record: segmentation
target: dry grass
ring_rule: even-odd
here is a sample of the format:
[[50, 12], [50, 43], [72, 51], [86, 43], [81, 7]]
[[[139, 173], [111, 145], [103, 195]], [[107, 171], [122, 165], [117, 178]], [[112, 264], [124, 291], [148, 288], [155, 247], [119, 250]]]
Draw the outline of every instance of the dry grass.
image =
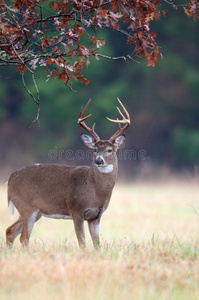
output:
[[106, 300], [159, 299], [164, 300], [181, 299], [199, 299], [199, 243], [198, 239], [199, 223], [199, 217], [196, 212], [199, 212], [199, 187], [193, 179], [188, 182], [176, 181], [165, 183], [140, 183], [125, 185], [117, 185], [113, 194], [110, 206], [102, 218], [101, 229], [101, 235], [102, 248], [98, 251], [93, 250], [90, 239], [87, 235], [87, 250], [83, 251], [78, 249], [72, 223], [71, 221], [58, 221], [43, 218], [35, 227], [30, 242], [29, 250], [22, 250], [18, 240], [12, 250], [7, 250], [5, 244], [4, 231], [11, 223], [8, 213], [5, 186], [0, 188], [0, 284], [0, 298], [4, 300], [11, 299], [43, 299], [96, 300], [101, 299]]

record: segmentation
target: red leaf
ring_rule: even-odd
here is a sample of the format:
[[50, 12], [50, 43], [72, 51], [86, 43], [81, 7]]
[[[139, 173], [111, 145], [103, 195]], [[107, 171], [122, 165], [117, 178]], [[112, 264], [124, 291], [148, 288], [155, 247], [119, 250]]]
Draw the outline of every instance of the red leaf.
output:
[[89, 80], [85, 79], [84, 80], [86, 86], [88, 86], [89, 82], [90, 84]]
[[27, 70], [21, 63], [19, 66], [18, 64], [17, 71], [21, 72], [19, 73], [23, 75], [24, 75], [25, 71], [27, 71]]
[[89, 81], [89, 80], [86, 79], [80, 76], [81, 77], [76, 78], [82, 83], [84, 82], [87, 87], [90, 82]]
[[42, 37], [42, 43], [44, 47], [45, 47], [49, 46], [48, 39], [44, 37], [43, 39]]
[[84, 82], [84, 78], [82, 77], [78, 77], [78, 79], [82, 84]]

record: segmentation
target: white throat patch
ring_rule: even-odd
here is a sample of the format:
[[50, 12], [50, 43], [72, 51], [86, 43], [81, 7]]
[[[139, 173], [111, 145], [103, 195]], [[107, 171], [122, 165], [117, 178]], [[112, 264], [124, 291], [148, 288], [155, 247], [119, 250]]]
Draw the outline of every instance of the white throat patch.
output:
[[107, 164], [109, 165], [102, 165], [97, 167], [100, 172], [103, 173], [107, 174], [112, 172], [113, 170], [113, 165], [111, 164]]

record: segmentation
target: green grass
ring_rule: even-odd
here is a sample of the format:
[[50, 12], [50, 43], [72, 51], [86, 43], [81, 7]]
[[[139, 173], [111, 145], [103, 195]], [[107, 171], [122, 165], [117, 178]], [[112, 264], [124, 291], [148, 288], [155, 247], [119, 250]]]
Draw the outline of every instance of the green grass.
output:
[[134, 183], [126, 185], [117, 185], [114, 191], [109, 208], [102, 218], [100, 230], [102, 248], [97, 251], [93, 250], [91, 240], [87, 233], [87, 249], [82, 251], [78, 248], [72, 222], [47, 219], [42, 219], [35, 225], [28, 250], [22, 249], [17, 239], [12, 250], [6, 249], [4, 231], [11, 223], [8, 212], [5, 187], [0, 187], [0, 296], [2, 300], [31, 299], [108, 300], [126, 300], [139, 299], [148, 300], [199, 299], [199, 241], [198, 237], [199, 219], [197, 212], [199, 212], [199, 187], [194, 180], [187, 181], [176, 181], [161, 183]]

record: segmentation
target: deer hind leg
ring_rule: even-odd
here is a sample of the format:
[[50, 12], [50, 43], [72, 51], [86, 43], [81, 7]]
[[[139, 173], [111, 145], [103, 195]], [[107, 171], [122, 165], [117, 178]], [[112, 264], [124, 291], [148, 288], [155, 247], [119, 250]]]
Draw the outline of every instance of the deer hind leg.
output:
[[78, 240], [79, 246], [80, 248], [84, 248], [85, 246], [85, 233], [84, 224], [84, 220], [83, 215], [81, 218], [78, 214], [77, 216], [73, 216], [73, 220], [76, 234]]
[[25, 218], [23, 218], [23, 227], [22, 232], [20, 237], [20, 241], [22, 245], [22, 246], [27, 247], [29, 242], [29, 240], [34, 224], [41, 216], [38, 209], [35, 211], [27, 217]]
[[13, 243], [15, 239], [22, 231], [23, 227], [23, 223], [21, 219], [21, 216], [18, 220], [9, 227], [6, 230], [6, 242], [7, 246], [12, 246]]
[[99, 228], [100, 220], [98, 217], [97, 219], [89, 221], [88, 222], [89, 231], [93, 242], [93, 244], [96, 249], [99, 248], [100, 248], [99, 232]]

